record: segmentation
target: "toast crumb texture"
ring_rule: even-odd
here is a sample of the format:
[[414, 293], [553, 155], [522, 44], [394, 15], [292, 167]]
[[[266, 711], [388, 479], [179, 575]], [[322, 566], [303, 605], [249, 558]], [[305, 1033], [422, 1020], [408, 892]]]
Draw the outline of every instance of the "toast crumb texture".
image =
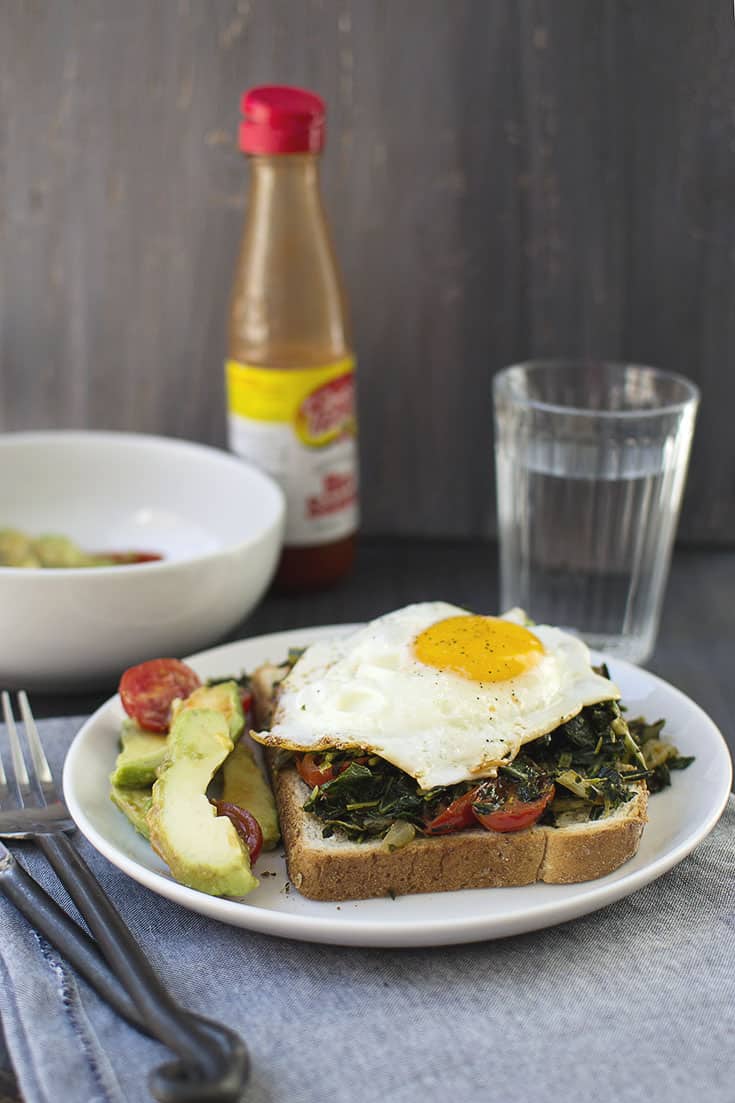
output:
[[[604, 819], [556, 828], [537, 826], [515, 833], [499, 833], [477, 828], [437, 838], [418, 838], [399, 850], [388, 851], [382, 842], [354, 843], [344, 837], [323, 838], [321, 821], [302, 809], [310, 791], [293, 767], [276, 771], [272, 769], [274, 751], [266, 751], [276, 797], [290, 880], [301, 894], [315, 900], [342, 900], [476, 888], [520, 886], [540, 881], [548, 883], [575, 883], [600, 878], [616, 869], [636, 853], [647, 817], [647, 789], [644, 782], [637, 783], [635, 798]], [[269, 666], [259, 669], [253, 679], [256, 721], [261, 730], [269, 726], [275, 690], [286, 669]]]

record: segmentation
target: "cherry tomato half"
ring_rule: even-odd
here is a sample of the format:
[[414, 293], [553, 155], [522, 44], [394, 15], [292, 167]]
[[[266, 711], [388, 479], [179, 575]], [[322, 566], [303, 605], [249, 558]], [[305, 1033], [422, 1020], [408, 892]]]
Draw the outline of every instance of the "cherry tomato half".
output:
[[310, 788], [320, 786], [333, 779], [335, 775], [333, 766], [329, 763], [321, 765], [316, 761], [319, 756], [313, 753], [307, 753], [296, 756], [296, 766], [299, 773], [302, 778]]
[[263, 842], [263, 838], [260, 825], [256, 818], [249, 811], [234, 803], [219, 800], [212, 802], [216, 809], [218, 816], [226, 816], [232, 822], [238, 833], [249, 849], [251, 865], [255, 863], [260, 853]]
[[335, 777], [345, 772], [353, 762], [363, 765], [368, 761], [367, 756], [343, 760], [335, 766], [331, 763], [324, 763], [320, 764], [317, 760], [321, 757], [318, 753], [308, 752], [296, 756], [296, 767], [300, 775], [309, 787], [321, 786]]
[[164, 557], [159, 553], [140, 551], [131, 551], [127, 552], [105, 552], [97, 553], [101, 558], [112, 560], [115, 564], [124, 565], [128, 565], [160, 561]]
[[476, 821], [472, 807], [473, 801], [477, 800], [478, 788], [473, 788], [453, 801], [440, 813], [425, 825], [425, 830], [430, 834], [444, 834], [462, 830], [474, 825]]
[[169, 725], [171, 704], [175, 698], [187, 698], [201, 684], [199, 677], [189, 666], [177, 659], [162, 658], [148, 661], [129, 668], [122, 675], [119, 686], [119, 691], [124, 709], [144, 729], [160, 733], [167, 733]]
[[514, 793], [510, 794], [503, 807], [488, 813], [481, 813], [473, 808], [474, 816], [486, 829], [504, 833], [519, 831], [536, 823], [554, 796], [555, 788], [553, 783], [548, 790], [535, 800], [527, 802], [519, 801]]

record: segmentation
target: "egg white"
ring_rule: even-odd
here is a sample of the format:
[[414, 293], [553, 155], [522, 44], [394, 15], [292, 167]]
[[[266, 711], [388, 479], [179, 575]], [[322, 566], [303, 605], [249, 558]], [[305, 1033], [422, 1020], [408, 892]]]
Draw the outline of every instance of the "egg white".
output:
[[[416, 779], [423, 788], [448, 785], [492, 774], [497, 766], [512, 760], [524, 744], [542, 736], [579, 713], [584, 706], [621, 696], [615, 684], [591, 670], [589, 652], [583, 641], [555, 627], [534, 625], [531, 630], [545, 648], [536, 665], [508, 681], [480, 682], [421, 663], [412, 651], [414, 639], [433, 623], [468, 612], [445, 602], [424, 602], [396, 610], [341, 638], [316, 643], [307, 649], [282, 683], [271, 732], [252, 733], [260, 743], [302, 751], [360, 747], [385, 759]], [[522, 611], [512, 610], [501, 619], [523, 623]]]

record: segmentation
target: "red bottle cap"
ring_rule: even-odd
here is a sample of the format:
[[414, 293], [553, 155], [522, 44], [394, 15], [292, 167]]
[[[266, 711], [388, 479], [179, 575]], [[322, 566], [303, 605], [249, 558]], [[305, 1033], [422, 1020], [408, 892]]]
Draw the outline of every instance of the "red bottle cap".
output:
[[325, 105], [322, 99], [310, 91], [294, 87], [270, 85], [253, 88], [244, 94], [241, 101], [241, 110], [244, 118], [240, 125], [239, 137], [241, 151], [252, 154], [309, 153], [319, 152], [324, 146], [325, 117]]

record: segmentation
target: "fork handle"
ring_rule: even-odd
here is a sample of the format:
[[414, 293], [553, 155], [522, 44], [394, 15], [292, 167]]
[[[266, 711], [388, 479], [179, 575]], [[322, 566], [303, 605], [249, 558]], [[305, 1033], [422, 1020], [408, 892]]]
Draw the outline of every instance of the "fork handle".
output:
[[148, 1031], [177, 1054], [181, 1062], [156, 1070], [152, 1077], [151, 1090], [162, 1103], [237, 1103], [249, 1072], [247, 1052], [240, 1038], [226, 1027], [194, 1022], [168, 993], [119, 914], [76, 849], [64, 834], [37, 837], [36, 841], [85, 920], [109, 966], [130, 997]]
[[[61, 954], [67, 961], [114, 1010], [133, 1027], [151, 1036], [137, 1009], [126, 992], [115, 979], [94, 940], [57, 903], [11, 854], [4, 861], [0, 851], [0, 891]], [[195, 1020], [203, 1029], [218, 1032], [218, 1026], [205, 1017], [186, 1012], [187, 1016]]]
[[135, 1027], [147, 1033], [143, 1020], [124, 989], [117, 984], [93, 940], [79, 927], [44, 889], [36, 882], [11, 855], [0, 866], [0, 890], [46, 939], [56, 947], [77, 972], [83, 975], [105, 1001], [123, 1018]]

